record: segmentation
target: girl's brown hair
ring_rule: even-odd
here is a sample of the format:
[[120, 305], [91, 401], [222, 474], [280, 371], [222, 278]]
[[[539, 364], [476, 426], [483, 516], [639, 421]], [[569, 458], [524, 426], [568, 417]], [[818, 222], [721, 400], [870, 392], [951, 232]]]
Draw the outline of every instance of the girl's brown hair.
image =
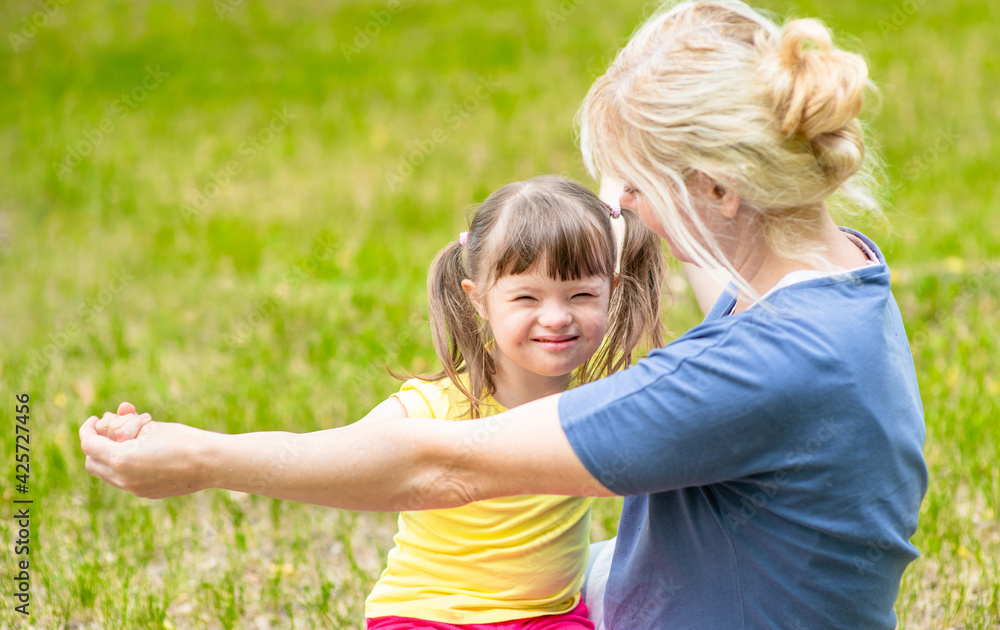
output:
[[[487, 198], [471, 216], [465, 246], [455, 240], [440, 251], [431, 266], [428, 281], [429, 309], [433, 343], [443, 370], [423, 378], [434, 380], [446, 377], [471, 401], [471, 417], [479, 417], [483, 399], [496, 392], [496, 364], [491, 352], [492, 336], [488, 323], [480, 319], [460, 283], [470, 278], [483, 292], [490, 290], [501, 277], [537, 270], [556, 280], [573, 280], [589, 276], [614, 276], [619, 252], [609, 207], [587, 188], [571, 180], [554, 176], [544, 176], [505, 185]], [[597, 353], [576, 371], [578, 382], [588, 382], [628, 366], [634, 349], [644, 338], [655, 347], [663, 344], [659, 314], [663, 267], [660, 239], [631, 210], [621, 210], [624, 224], [617, 285], [611, 296], [606, 340]], [[462, 383], [461, 374], [467, 376], [467, 385]]]

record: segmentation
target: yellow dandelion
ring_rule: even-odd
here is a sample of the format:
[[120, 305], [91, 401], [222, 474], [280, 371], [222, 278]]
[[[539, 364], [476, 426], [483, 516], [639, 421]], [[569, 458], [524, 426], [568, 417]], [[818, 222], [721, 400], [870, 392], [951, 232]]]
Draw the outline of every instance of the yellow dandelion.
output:
[[285, 563], [281, 564], [271, 563], [269, 567], [271, 576], [274, 577], [280, 574], [284, 576], [292, 575], [295, 571], [294, 565], [290, 563]]
[[1000, 395], [1000, 381], [992, 379], [989, 379], [987, 383], [987, 392], [991, 397], [995, 397]]
[[954, 387], [958, 382], [960, 375], [960, 369], [956, 366], [951, 366], [944, 372], [944, 379], [946, 384], [950, 387]]
[[944, 266], [947, 271], [954, 274], [959, 274], [964, 272], [966, 268], [966, 264], [964, 260], [955, 256], [950, 256], [944, 259]]
[[369, 141], [372, 148], [376, 150], [381, 150], [387, 145], [390, 138], [390, 134], [386, 128], [381, 126], [374, 126], [370, 134]]

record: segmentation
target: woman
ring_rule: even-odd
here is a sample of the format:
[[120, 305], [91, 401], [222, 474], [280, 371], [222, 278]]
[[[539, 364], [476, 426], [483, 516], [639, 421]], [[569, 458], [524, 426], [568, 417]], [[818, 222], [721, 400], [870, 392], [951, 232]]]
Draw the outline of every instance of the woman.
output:
[[703, 268], [728, 270], [734, 281], [700, 325], [622, 373], [482, 420], [463, 422], [398, 420], [376, 411], [354, 425], [307, 436], [273, 433], [222, 435], [133, 415], [112, 420], [120, 438], [140, 437], [120, 444], [99, 435], [94, 416], [80, 429], [89, 472], [139, 496], [163, 497], [216, 487], [364, 511], [447, 507], [491, 497], [529, 493], [627, 497], [603, 601], [606, 628], [894, 628], [893, 607], [903, 570], [918, 554], [910, 542], [927, 482], [922, 409], [904, 328], [889, 286], [889, 270], [873, 241], [835, 226], [826, 207], [831, 198], [861, 208], [877, 206], [864, 186], [871, 168], [858, 118], [868, 71], [861, 57], [834, 48], [827, 29], [813, 20], [792, 20], [781, 28], [740, 2], [681, 3], [647, 21], [588, 94], [581, 111], [582, 149], [591, 172], [627, 182], [621, 205], [636, 208], [677, 258]]

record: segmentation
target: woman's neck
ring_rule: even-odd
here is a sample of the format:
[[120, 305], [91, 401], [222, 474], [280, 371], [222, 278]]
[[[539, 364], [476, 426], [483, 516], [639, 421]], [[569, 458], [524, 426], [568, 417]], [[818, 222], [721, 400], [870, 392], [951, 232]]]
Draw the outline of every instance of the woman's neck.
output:
[[[864, 266], [868, 260], [865, 254], [846, 237], [829, 215], [825, 215], [815, 240], [819, 260], [790, 259], [780, 256], [771, 249], [761, 230], [743, 241], [751, 243], [734, 263], [741, 276], [747, 281], [754, 290], [757, 297], [764, 295], [790, 273], [805, 270], [834, 271], [851, 269]], [[740, 292], [734, 312], [745, 310], [755, 301], [755, 297]]]

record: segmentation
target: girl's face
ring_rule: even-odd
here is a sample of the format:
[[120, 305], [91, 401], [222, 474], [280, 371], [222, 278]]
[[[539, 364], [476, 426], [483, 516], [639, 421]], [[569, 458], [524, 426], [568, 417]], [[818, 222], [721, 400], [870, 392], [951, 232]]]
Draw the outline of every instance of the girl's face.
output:
[[502, 375], [518, 371], [548, 377], [567, 376], [595, 353], [601, 345], [606, 331], [612, 283], [612, 278], [594, 276], [571, 280], [556, 280], [538, 272], [504, 276], [482, 298], [477, 298], [474, 284], [467, 280], [463, 285], [470, 294], [481, 317], [489, 322], [495, 340], [497, 361]]

